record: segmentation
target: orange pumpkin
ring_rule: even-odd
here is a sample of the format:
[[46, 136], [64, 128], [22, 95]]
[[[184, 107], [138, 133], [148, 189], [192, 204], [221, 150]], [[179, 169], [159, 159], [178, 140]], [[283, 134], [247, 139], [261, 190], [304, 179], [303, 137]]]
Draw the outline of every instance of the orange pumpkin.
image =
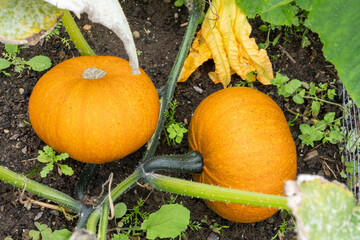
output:
[[70, 59], [59, 64], [46, 73], [37, 83], [32, 92], [29, 103], [29, 117], [33, 128], [40, 138], [58, 152], [67, 152], [72, 158], [82, 162], [99, 164], [119, 159], [137, 150], [149, 140], [156, 128], [159, 112], [159, 100], [157, 92], [151, 80], [142, 69], [140, 75], [133, 75], [128, 61], [117, 57], [105, 56], [85, 56]]
[[[283, 181], [296, 179], [296, 170], [297, 166], [296, 149], [286, 120], [282, 111], [272, 99], [259, 91], [245, 87], [233, 87], [216, 92], [205, 99], [198, 107], [194, 113], [189, 128], [189, 142], [191, 150], [198, 150], [204, 158], [204, 168], [201, 175], [194, 175], [195, 181], [230, 188], [277, 195], [283, 195]], [[245, 223], [261, 221], [273, 215], [278, 210], [269, 208], [248, 206], [229, 203], [210, 201], [206, 201], [207, 205], [220, 216], [232, 221]]]

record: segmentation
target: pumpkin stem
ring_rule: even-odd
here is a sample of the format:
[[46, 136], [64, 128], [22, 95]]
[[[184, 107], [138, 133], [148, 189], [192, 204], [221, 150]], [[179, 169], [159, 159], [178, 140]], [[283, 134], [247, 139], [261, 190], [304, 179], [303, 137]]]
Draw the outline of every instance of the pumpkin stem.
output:
[[82, 76], [83, 78], [88, 79], [99, 79], [103, 78], [106, 74], [108, 72], [106, 72], [101, 69], [99, 69], [94, 66], [93, 68], [89, 68], [83, 71]]

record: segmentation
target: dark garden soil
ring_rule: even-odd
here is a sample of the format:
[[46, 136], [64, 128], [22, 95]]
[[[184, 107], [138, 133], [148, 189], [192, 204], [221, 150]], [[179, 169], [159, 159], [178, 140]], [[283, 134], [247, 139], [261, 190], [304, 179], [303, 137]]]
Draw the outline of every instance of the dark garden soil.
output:
[[[141, 51], [139, 58], [140, 66], [152, 79], [157, 89], [164, 85], [170, 72], [185, 30], [188, 15], [186, 7], [177, 8], [173, 6], [173, 0], [140, 0], [138, 1], [120, 1], [132, 30], [140, 34], [135, 40], [137, 49]], [[39, 163], [35, 160], [38, 151], [45, 145], [36, 135], [30, 126], [24, 122], [29, 120], [27, 110], [29, 97], [35, 84], [45, 72], [24, 71], [19, 74], [10, 69], [11, 77], [0, 74], [0, 164], [18, 173], [29, 174]], [[301, 48], [301, 33], [287, 36], [283, 34], [276, 46], [270, 46], [267, 50], [272, 60], [274, 72], [278, 71], [292, 79], [296, 78], [305, 82], [329, 83], [338, 78], [332, 64], [324, 60], [321, 44], [316, 34], [308, 33], [312, 46]], [[183, 239], [271, 239], [277, 232], [283, 221], [289, 221], [288, 227], [294, 226], [288, 213], [280, 211], [270, 218], [261, 222], [248, 224], [235, 223], [223, 219], [211, 211], [201, 199], [194, 199], [178, 195], [177, 200], [191, 211], [191, 221], [201, 222], [206, 216], [215, 222], [203, 223], [200, 230], [188, 229]], [[20, 191], [10, 185], [0, 182], [0, 239], [10, 236], [14, 239], [27, 239], [28, 231], [35, 228], [34, 221], [46, 224], [54, 230], [66, 228], [70, 230], [74, 229], [76, 221], [66, 220], [63, 214], [55, 210], [41, 208], [35, 204], [23, 206], [19, 199]], [[304, 120], [299, 118], [291, 129], [297, 147], [298, 157], [298, 173], [318, 174], [330, 179], [340, 179], [339, 172], [342, 168], [337, 146], [317, 144], [314, 148], [302, 147], [299, 138], [299, 126]], [[206, 73], [214, 69], [214, 62], [208, 61], [195, 72], [186, 83], [179, 83], [175, 91], [175, 97], [179, 104], [176, 113], [176, 120], [188, 124], [195, 109], [205, 97], [222, 88], [221, 84], [213, 85]], [[85, 13], [77, 22], [89, 44], [98, 55], [111, 55], [127, 58], [123, 45], [116, 35], [103, 26], [89, 22]], [[101, 165], [99, 173], [91, 187], [90, 196], [98, 196], [101, 190], [101, 185], [108, 179], [110, 172], [114, 173], [114, 184], [119, 183], [135, 170], [144, 152], [143, 148], [124, 159]], [[37, 55], [45, 55], [51, 58], [53, 66], [65, 60], [80, 55], [74, 46], [69, 49], [55, 36], [39, 45], [21, 50], [20, 56], [27, 59]], [[121, 200], [131, 209], [139, 198], [146, 199], [143, 210], [150, 213], [154, 212], [170, 200], [170, 194], [147, 188], [139, 185], [122, 196]], [[84, 164], [70, 159], [67, 163], [76, 171], [72, 177], [60, 176], [56, 171], [42, 179], [37, 172], [32, 179], [60, 190], [72, 196], [75, 184]], [[288, 121], [295, 117], [287, 108], [295, 112], [305, 112], [306, 104], [296, 105], [280, 96], [274, 86], [264, 86], [255, 82], [254, 87], [272, 97], [284, 111]], [[157, 154], [178, 154], [187, 152], [188, 146], [186, 138], [178, 146], [169, 146], [162, 139]], [[258, 30], [261, 20], [250, 20], [253, 27], [253, 35], [258, 43], [265, 42], [267, 34]], [[275, 239], [296, 239], [294, 230], [287, 230], [284, 236]], [[315, 150], [320, 155], [305, 162], [304, 157]], [[215, 223], [228, 227], [218, 231], [212, 230], [210, 225]], [[336, 111], [340, 117], [341, 110], [329, 107], [322, 112]], [[188, 174], [170, 174], [187, 179], [192, 177]], [[269, 39], [273, 39], [280, 33], [273, 30]], [[63, 28], [59, 36], [69, 38]], [[233, 76], [232, 84], [237, 83], [241, 78]], [[339, 93], [341, 89], [341, 84], [331, 85], [337, 88]], [[4, 52], [4, 47], [1, 43], [0, 52]], [[86, 25], [90, 25], [92, 29], [82, 28]], [[41, 200], [37, 197], [26, 194], [34, 199]], [[143, 235], [133, 239], [144, 239]], [[337, 97], [334, 101], [341, 101]]]

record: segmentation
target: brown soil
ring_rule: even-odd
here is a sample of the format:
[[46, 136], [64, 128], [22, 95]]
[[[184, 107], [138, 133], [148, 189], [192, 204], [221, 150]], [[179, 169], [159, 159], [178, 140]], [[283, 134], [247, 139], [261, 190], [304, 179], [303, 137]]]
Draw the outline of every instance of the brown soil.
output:
[[[139, 58], [140, 66], [152, 79], [157, 89], [165, 84], [186, 28], [181, 25], [187, 22], [188, 15], [186, 7], [177, 8], [173, 6], [173, 1], [141, 0], [135, 4], [131, 1], [121, 1], [122, 5], [132, 30], [140, 32], [140, 37], [135, 39], [137, 49], [141, 51]], [[0, 74], [0, 164], [18, 173], [27, 174], [39, 164], [35, 159], [38, 151], [45, 145], [36, 135], [30, 126], [23, 122], [28, 121], [27, 104], [34, 85], [44, 72], [24, 71], [20, 74], [10, 70], [11, 77]], [[301, 48], [301, 34], [281, 37], [277, 46], [270, 46], [267, 50], [272, 59], [274, 70], [293, 78], [308, 82], [332, 82], [337, 76], [333, 66], [325, 60], [321, 51], [322, 46], [316, 34], [310, 33], [311, 47]], [[208, 209], [203, 200], [179, 196], [177, 201], [183, 203], [191, 212], [191, 221], [199, 222], [207, 216], [220, 225], [229, 226], [219, 231], [212, 230], [208, 224], [202, 223], [200, 230], [187, 230], [183, 239], [271, 239], [277, 232], [283, 221], [289, 221], [288, 228], [293, 226], [289, 215], [285, 212], [279, 212], [269, 219], [258, 223], [244, 224], [226, 221]], [[60, 212], [41, 208], [33, 204], [28, 210], [19, 201], [19, 190], [0, 181], [0, 239], [10, 236], [14, 239], [26, 239], [28, 231], [35, 228], [34, 221], [45, 223], [53, 229], [74, 229], [76, 221], [68, 221]], [[179, 83], [175, 91], [175, 97], [179, 104], [176, 113], [177, 121], [188, 123], [196, 107], [205, 97], [222, 88], [220, 84], [214, 85], [207, 76], [207, 72], [214, 69], [214, 62], [208, 61], [195, 72], [186, 83]], [[341, 167], [337, 146], [317, 143], [316, 148], [320, 156], [310, 163], [302, 160], [312, 149], [300, 145], [298, 126], [303, 120], [299, 118], [291, 129], [298, 151], [298, 173], [318, 174], [330, 179], [340, 179], [339, 174]], [[76, 20], [80, 28], [87, 24], [91, 25], [91, 29], [82, 31], [89, 44], [98, 55], [111, 55], [127, 58], [121, 41], [109, 30], [98, 24], [91, 23], [85, 14], [81, 18]], [[118, 183], [134, 171], [144, 151], [143, 148], [124, 159], [101, 165], [99, 173], [91, 187], [90, 196], [96, 196], [100, 193], [102, 184], [107, 180], [110, 173], [115, 172], [114, 184]], [[62, 44], [59, 38], [54, 37], [39, 45], [22, 50], [20, 56], [27, 59], [37, 55], [45, 55], [51, 58], [53, 65], [80, 54], [72, 44], [70, 50]], [[131, 208], [140, 197], [146, 200], [143, 210], [152, 213], [170, 199], [170, 194], [137, 186], [120, 198]], [[42, 179], [38, 172], [33, 178], [37, 181], [55, 188], [73, 196], [73, 189], [84, 164], [71, 160], [67, 163], [76, 171], [72, 177], [62, 176], [55, 172]], [[272, 97], [284, 111], [288, 121], [295, 117], [286, 110], [286, 106], [294, 111], [304, 112], [306, 105], [297, 105], [278, 95], [275, 86], [264, 86], [255, 82], [254, 87]], [[174, 147], [161, 140], [157, 154], [177, 154], [187, 152], [188, 146], [186, 140]], [[261, 20], [250, 20], [253, 27], [253, 35], [258, 43], [265, 41], [267, 34], [258, 30]], [[297, 234], [292, 230], [287, 230], [283, 239], [295, 239]], [[177, 174], [178, 177], [190, 179], [190, 174]], [[232, 84], [237, 83], [241, 78], [233, 76]], [[279, 32], [273, 31], [269, 39], [275, 38]], [[63, 28], [60, 36], [68, 38]], [[338, 110], [327, 108], [323, 113]], [[323, 164], [325, 158], [332, 160], [327, 162], [327, 166]], [[4, 46], [0, 44], [0, 52], [4, 52]], [[295, 61], [291, 61], [285, 53], [289, 54]], [[195, 86], [202, 89], [202, 92], [196, 91]], [[336, 85], [340, 92], [341, 85]]]

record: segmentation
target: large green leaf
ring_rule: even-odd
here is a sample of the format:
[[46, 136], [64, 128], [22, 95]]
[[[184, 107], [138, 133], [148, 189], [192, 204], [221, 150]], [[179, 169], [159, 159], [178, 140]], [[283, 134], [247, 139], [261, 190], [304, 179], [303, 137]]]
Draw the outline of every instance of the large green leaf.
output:
[[294, 17], [292, 6], [290, 4], [294, 0], [236, 0], [237, 5], [243, 10], [248, 17], [253, 18], [257, 14], [259, 14], [263, 20], [276, 25], [286, 25], [290, 26]]
[[291, 181], [286, 182], [285, 187], [285, 191], [288, 196], [288, 204], [296, 218], [296, 229], [299, 239], [320, 240], [324, 239], [331, 240], [345, 240], [360, 239], [360, 219], [359, 215], [360, 211], [359, 207], [354, 206], [354, 198], [352, 192], [347, 189], [346, 186], [336, 182], [330, 182], [319, 176], [299, 175], [297, 182]]
[[25, 44], [34, 45], [50, 31], [57, 23], [64, 11], [56, 7], [41, 0], [0, 0], [0, 41], [5, 43], [16, 44]]
[[338, 0], [334, 1], [322, 0], [314, 0], [308, 18], [308, 22], [311, 30], [318, 33], [321, 40], [324, 45], [323, 50], [325, 56], [327, 60], [334, 64], [340, 79], [344, 84], [348, 92], [358, 107], [360, 107], [360, 32], [358, 28], [360, 25], [360, 16], [359, 12], [360, 8], [360, 0]]

